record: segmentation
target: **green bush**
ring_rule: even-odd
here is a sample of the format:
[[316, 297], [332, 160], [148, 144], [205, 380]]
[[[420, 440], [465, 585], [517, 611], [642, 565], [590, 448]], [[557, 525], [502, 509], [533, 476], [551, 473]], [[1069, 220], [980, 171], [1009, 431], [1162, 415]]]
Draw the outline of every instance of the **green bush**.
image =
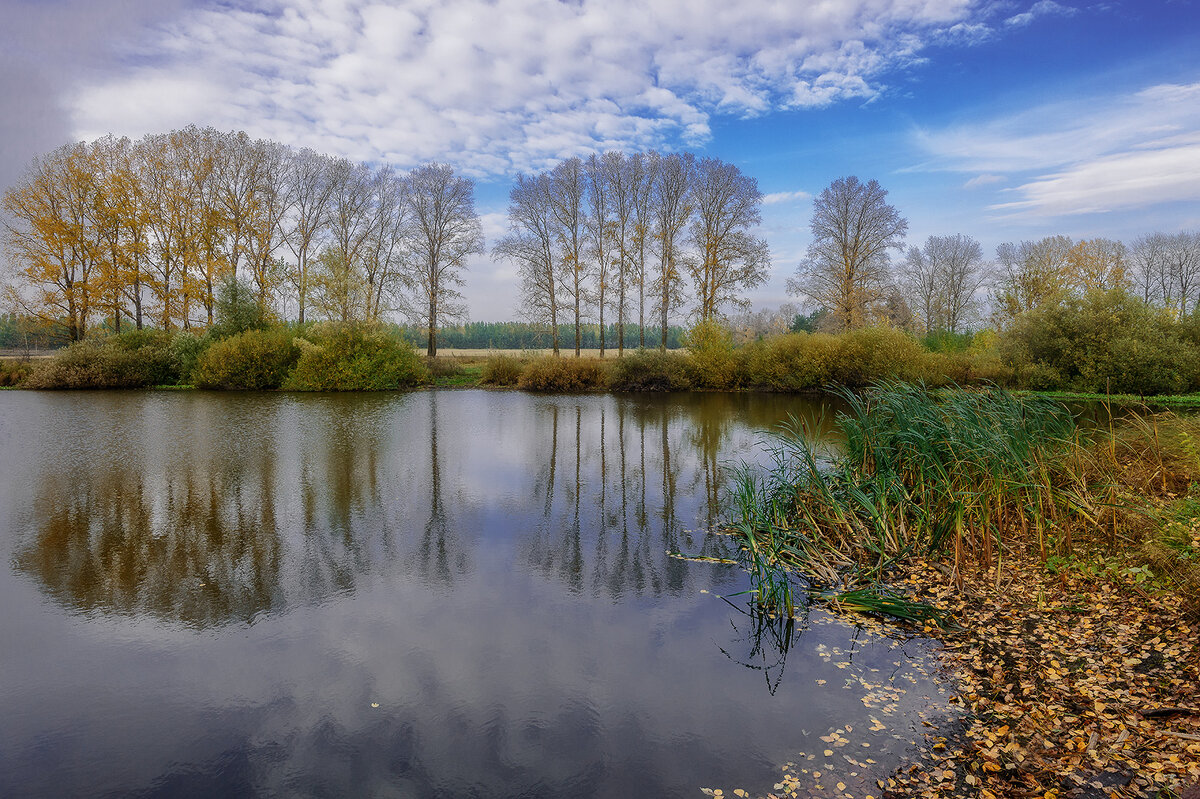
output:
[[525, 364], [519, 359], [514, 357], [501, 355], [488, 358], [483, 367], [481, 377], [481, 383], [488, 385], [503, 386], [515, 386], [519, 383]]
[[1091, 393], [1111, 392], [1149, 395], [1181, 392], [1196, 383], [1197, 347], [1191, 343], [1190, 320], [1177, 324], [1164, 312], [1151, 307], [1139, 298], [1122, 290], [1094, 291], [1056, 306], [1022, 314], [1000, 338], [1000, 350], [1005, 362], [1016, 370], [1021, 386], [1036, 389], [1056, 386]]
[[756, 387], [774, 391], [798, 391], [818, 389], [830, 382], [834, 363], [839, 351], [838, 337], [823, 333], [800, 332], [766, 338], [747, 347], [747, 359], [748, 381]]
[[304, 391], [375, 391], [405, 388], [428, 382], [431, 376], [411, 345], [378, 329], [354, 324], [330, 324], [315, 325], [304, 338], [295, 339], [301, 351], [294, 368], [283, 384], [285, 389]]
[[215, 300], [215, 324], [209, 329], [209, 336], [218, 339], [227, 338], [251, 330], [266, 330], [269, 326], [269, 321], [256, 299], [249, 285], [231, 276], [226, 278], [217, 289]]
[[282, 328], [265, 330], [251, 330], [215, 342], [200, 355], [192, 375], [193, 382], [200, 388], [235, 390], [263, 390], [280, 388], [300, 353], [290, 331]]
[[0, 387], [8, 387], [17, 386], [28, 377], [32, 370], [30, 362], [22, 360], [0, 360]]
[[732, 333], [722, 325], [712, 320], [698, 323], [687, 333], [684, 343], [690, 355], [689, 376], [693, 385], [700, 388], [719, 389], [734, 388], [740, 381], [739, 357], [735, 348]]
[[433, 378], [452, 378], [463, 374], [465, 370], [461, 363], [455, 358], [446, 356], [424, 357], [425, 367]]
[[892, 328], [876, 327], [850, 331], [837, 336], [838, 350], [833, 359], [831, 375], [832, 382], [849, 387], [862, 387], [886, 379], [894, 379], [907, 382], [923, 379], [928, 360], [919, 344], [904, 332]]
[[532, 391], [565, 392], [576, 392], [604, 388], [607, 384], [607, 377], [604, 366], [599, 359], [545, 356], [531, 360], [524, 369], [518, 382], [520, 388]]
[[619, 391], [681, 391], [690, 387], [688, 357], [678, 352], [642, 349], [625, 355], [615, 360], [610, 378], [610, 388]]
[[199, 336], [187, 331], [183, 331], [176, 334], [170, 343], [170, 353], [176, 365], [177, 373], [177, 383], [182, 384], [191, 384], [193, 380], [193, 374], [201, 355], [213, 343], [213, 337], [207, 334]]
[[52, 359], [39, 364], [22, 385], [28, 389], [80, 389], [137, 388], [151, 385], [161, 365], [158, 361], [159, 350], [149, 345], [133, 350], [126, 349], [112, 339], [100, 340], [88, 339], [70, 345]]

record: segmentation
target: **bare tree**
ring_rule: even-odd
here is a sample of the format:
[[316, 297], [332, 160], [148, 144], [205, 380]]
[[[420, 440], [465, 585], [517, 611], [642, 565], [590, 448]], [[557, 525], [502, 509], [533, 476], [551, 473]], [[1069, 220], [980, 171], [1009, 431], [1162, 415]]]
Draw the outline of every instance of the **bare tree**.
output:
[[290, 211], [284, 220], [284, 240], [295, 258], [295, 266], [288, 272], [288, 278], [296, 292], [298, 307], [298, 322], [304, 323], [308, 304], [310, 260], [319, 245], [320, 237], [328, 221], [327, 214], [335, 185], [333, 178], [334, 160], [307, 148], [293, 154], [285, 174]]
[[816, 198], [810, 225], [814, 238], [795, 276], [787, 282], [789, 290], [829, 309], [832, 323], [837, 329], [851, 329], [865, 324], [873, 307], [885, 298], [890, 283], [888, 250], [901, 247], [907, 230], [907, 222], [886, 200], [887, 192], [874, 179], [862, 184], [856, 176], [837, 179]]
[[517, 264], [521, 280], [521, 315], [533, 324], [545, 324], [551, 336], [554, 355], [559, 356], [558, 328], [559, 308], [559, 269], [555, 253], [556, 241], [556, 225], [553, 207], [551, 177], [547, 174], [532, 176], [519, 175], [510, 193], [509, 218], [510, 232], [497, 243], [493, 250], [493, 257], [509, 259]]
[[692, 187], [696, 169], [694, 156], [690, 153], [663, 155], [653, 154], [655, 178], [652, 197], [652, 209], [656, 224], [655, 235], [658, 241], [659, 264], [654, 286], [656, 306], [661, 329], [660, 348], [665, 351], [668, 333], [668, 321], [672, 310], [682, 303], [681, 256], [680, 235], [687, 225], [693, 213]]
[[909, 301], [926, 332], [943, 331], [957, 333], [977, 304], [976, 296], [984, 280], [982, 249], [976, 239], [959, 234], [952, 236], [930, 236], [922, 248], [911, 247], [904, 265], [904, 286], [909, 296]]
[[407, 261], [409, 204], [408, 200], [409, 182], [406, 176], [397, 175], [391, 167], [384, 167], [377, 172], [372, 180], [373, 196], [370, 230], [363, 251], [363, 274], [366, 286], [365, 297], [365, 319], [378, 322], [404, 284]]
[[1021, 313], [1061, 301], [1068, 289], [1068, 256], [1073, 244], [1069, 237], [1059, 235], [1045, 238], [1039, 241], [1023, 241], [1018, 244], [1004, 243], [997, 248], [996, 292], [993, 305], [993, 313], [998, 327], [1003, 327]]
[[762, 196], [755, 179], [742, 174], [736, 166], [716, 159], [702, 159], [696, 170], [692, 196], [696, 211], [689, 238], [698, 256], [688, 265], [699, 306], [700, 321], [709, 321], [718, 316], [723, 305], [732, 304], [741, 307], [749, 304], [739, 295], [746, 289], [762, 284], [767, 278], [770, 258], [768, 246], [764, 239], [754, 237], [747, 231], [761, 223], [760, 206]]
[[612, 304], [617, 313], [618, 336], [617, 341], [618, 355], [622, 354], [624, 349], [625, 331], [630, 290], [637, 279], [637, 260], [633, 245], [636, 239], [635, 216], [637, 194], [641, 180], [641, 159], [626, 158], [622, 152], [606, 152], [603, 157], [603, 165], [609, 187], [609, 211], [611, 218], [614, 274], [616, 294]]
[[551, 173], [552, 207], [555, 218], [563, 278], [560, 283], [565, 297], [573, 304], [575, 335], [575, 356], [580, 357], [583, 312], [588, 299], [584, 258], [586, 239], [586, 211], [584, 206], [586, 186], [583, 164], [580, 158], [571, 158], [557, 165]]
[[598, 313], [600, 358], [605, 356], [605, 313], [609, 283], [614, 268], [610, 261], [611, 253], [609, 243], [611, 235], [609, 215], [610, 189], [610, 170], [605, 167], [603, 158], [594, 153], [588, 159], [585, 167], [588, 207], [589, 212], [585, 218], [585, 222], [591, 253], [594, 257], [595, 297]]
[[1174, 299], [1165, 305], [1181, 314], [1191, 313], [1200, 307], [1200, 232], [1180, 232], [1165, 238], [1163, 249], [1164, 270]]
[[645, 348], [645, 324], [647, 273], [647, 251], [651, 242], [654, 220], [652, 200], [656, 176], [657, 159], [643, 154], [634, 154], [628, 160], [629, 182], [633, 197], [633, 240], [631, 245], [635, 262], [633, 267], [638, 294], [639, 347]]
[[474, 183], [470, 179], [456, 176], [449, 165], [434, 163], [415, 169], [409, 174], [409, 243], [412, 259], [406, 282], [408, 291], [401, 308], [410, 319], [421, 321], [429, 330], [427, 354], [433, 357], [437, 352], [437, 330], [439, 325], [465, 317], [466, 313], [458, 287], [462, 285], [467, 255], [483, 252], [483, 237], [480, 219], [474, 208]]
[[285, 271], [281, 262], [275, 258], [275, 253], [284, 242], [280, 234], [281, 224], [290, 202], [284, 178], [291, 153], [285, 145], [266, 140], [257, 140], [250, 145], [256, 164], [255, 175], [258, 181], [254, 191], [254, 201], [249, 210], [245, 242], [247, 263], [256, 291], [260, 313], [266, 313], [285, 277]]

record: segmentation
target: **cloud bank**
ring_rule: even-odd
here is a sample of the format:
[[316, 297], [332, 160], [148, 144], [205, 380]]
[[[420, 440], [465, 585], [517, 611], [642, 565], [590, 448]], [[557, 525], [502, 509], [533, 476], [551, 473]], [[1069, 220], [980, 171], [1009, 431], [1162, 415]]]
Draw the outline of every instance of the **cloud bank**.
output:
[[476, 177], [540, 169], [559, 159], [595, 149], [695, 146], [708, 140], [712, 115], [756, 116], [778, 109], [823, 107], [843, 100], [869, 100], [886, 90], [886, 74], [916, 61], [922, 46], [981, 23], [980, 0], [850, 0], [834, 3], [757, 2], [732, 4], [724, 0], [493, 0], [296, 0], [253, 0], [238, 7], [223, 4], [191, 9], [141, 38], [119, 75], [80, 87], [68, 101], [76, 136], [89, 139], [110, 132], [136, 135], [198, 121], [364, 160], [383, 160], [406, 166], [433, 159], [448, 160]]

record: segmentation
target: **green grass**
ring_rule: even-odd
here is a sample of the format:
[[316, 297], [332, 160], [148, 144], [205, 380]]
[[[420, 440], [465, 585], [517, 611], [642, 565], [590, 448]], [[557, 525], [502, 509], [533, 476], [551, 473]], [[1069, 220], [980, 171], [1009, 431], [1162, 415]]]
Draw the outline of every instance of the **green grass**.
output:
[[1062, 402], [1107, 402], [1118, 407], [1157, 406], [1179, 408], [1187, 408], [1200, 407], [1200, 393], [1177, 395], [1151, 395], [1143, 396], [1128, 394], [1117, 394], [1111, 395], [1077, 392], [1055, 391], [1013, 391], [1015, 395], [1022, 397], [1037, 397]]

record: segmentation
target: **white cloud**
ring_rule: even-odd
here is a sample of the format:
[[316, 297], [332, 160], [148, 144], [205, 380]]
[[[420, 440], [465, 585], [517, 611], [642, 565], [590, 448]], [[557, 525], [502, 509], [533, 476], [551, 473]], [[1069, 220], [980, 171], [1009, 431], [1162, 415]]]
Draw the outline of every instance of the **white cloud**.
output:
[[763, 204], [768, 205], [791, 202], [799, 200], [803, 200], [811, 198], [812, 194], [799, 190], [794, 191], [789, 191], [769, 193], [765, 194], [762, 199]]
[[1077, 13], [1077, 9], [1049, 0], [1038, 0], [1028, 11], [1011, 16], [1004, 21], [1006, 25], [1012, 27], [1021, 27], [1029, 24], [1039, 17], [1056, 15], [1061, 16], [1070, 16]]
[[1017, 174], [1021, 183], [1009, 191], [1017, 198], [991, 207], [997, 210], [1035, 216], [1052, 216], [1113, 211], [1175, 201], [1200, 200], [1200, 175], [1194, 166], [1200, 162], [1200, 83], [1156, 85], [1135, 93], [1105, 97], [1086, 97], [1032, 108], [1018, 114], [940, 131], [920, 131], [916, 142], [929, 154], [930, 160], [920, 168], [977, 174], [964, 185], [969, 188]]
[[1005, 178], [1001, 175], [989, 174], [981, 174], [966, 181], [962, 186], [969, 189], [1004, 182]]
[[196, 9], [148, 33], [120, 76], [78, 88], [69, 103], [77, 135], [85, 139], [110, 132], [135, 136], [193, 121], [247, 132], [354, 158], [392, 161], [403, 167], [431, 159], [448, 160], [476, 176], [542, 168], [564, 156], [604, 148], [639, 149], [696, 145], [708, 140], [712, 114], [751, 116], [782, 108], [819, 107], [850, 98], [871, 99], [884, 90], [884, 71], [916, 62], [926, 41], [974, 41], [984, 34], [975, 0], [851, 0], [830, 4], [799, 4], [787, 1], [730, 3], [725, 0], [578, 0], [394, 0], [251, 0], [238, 10], [223, 4]]

